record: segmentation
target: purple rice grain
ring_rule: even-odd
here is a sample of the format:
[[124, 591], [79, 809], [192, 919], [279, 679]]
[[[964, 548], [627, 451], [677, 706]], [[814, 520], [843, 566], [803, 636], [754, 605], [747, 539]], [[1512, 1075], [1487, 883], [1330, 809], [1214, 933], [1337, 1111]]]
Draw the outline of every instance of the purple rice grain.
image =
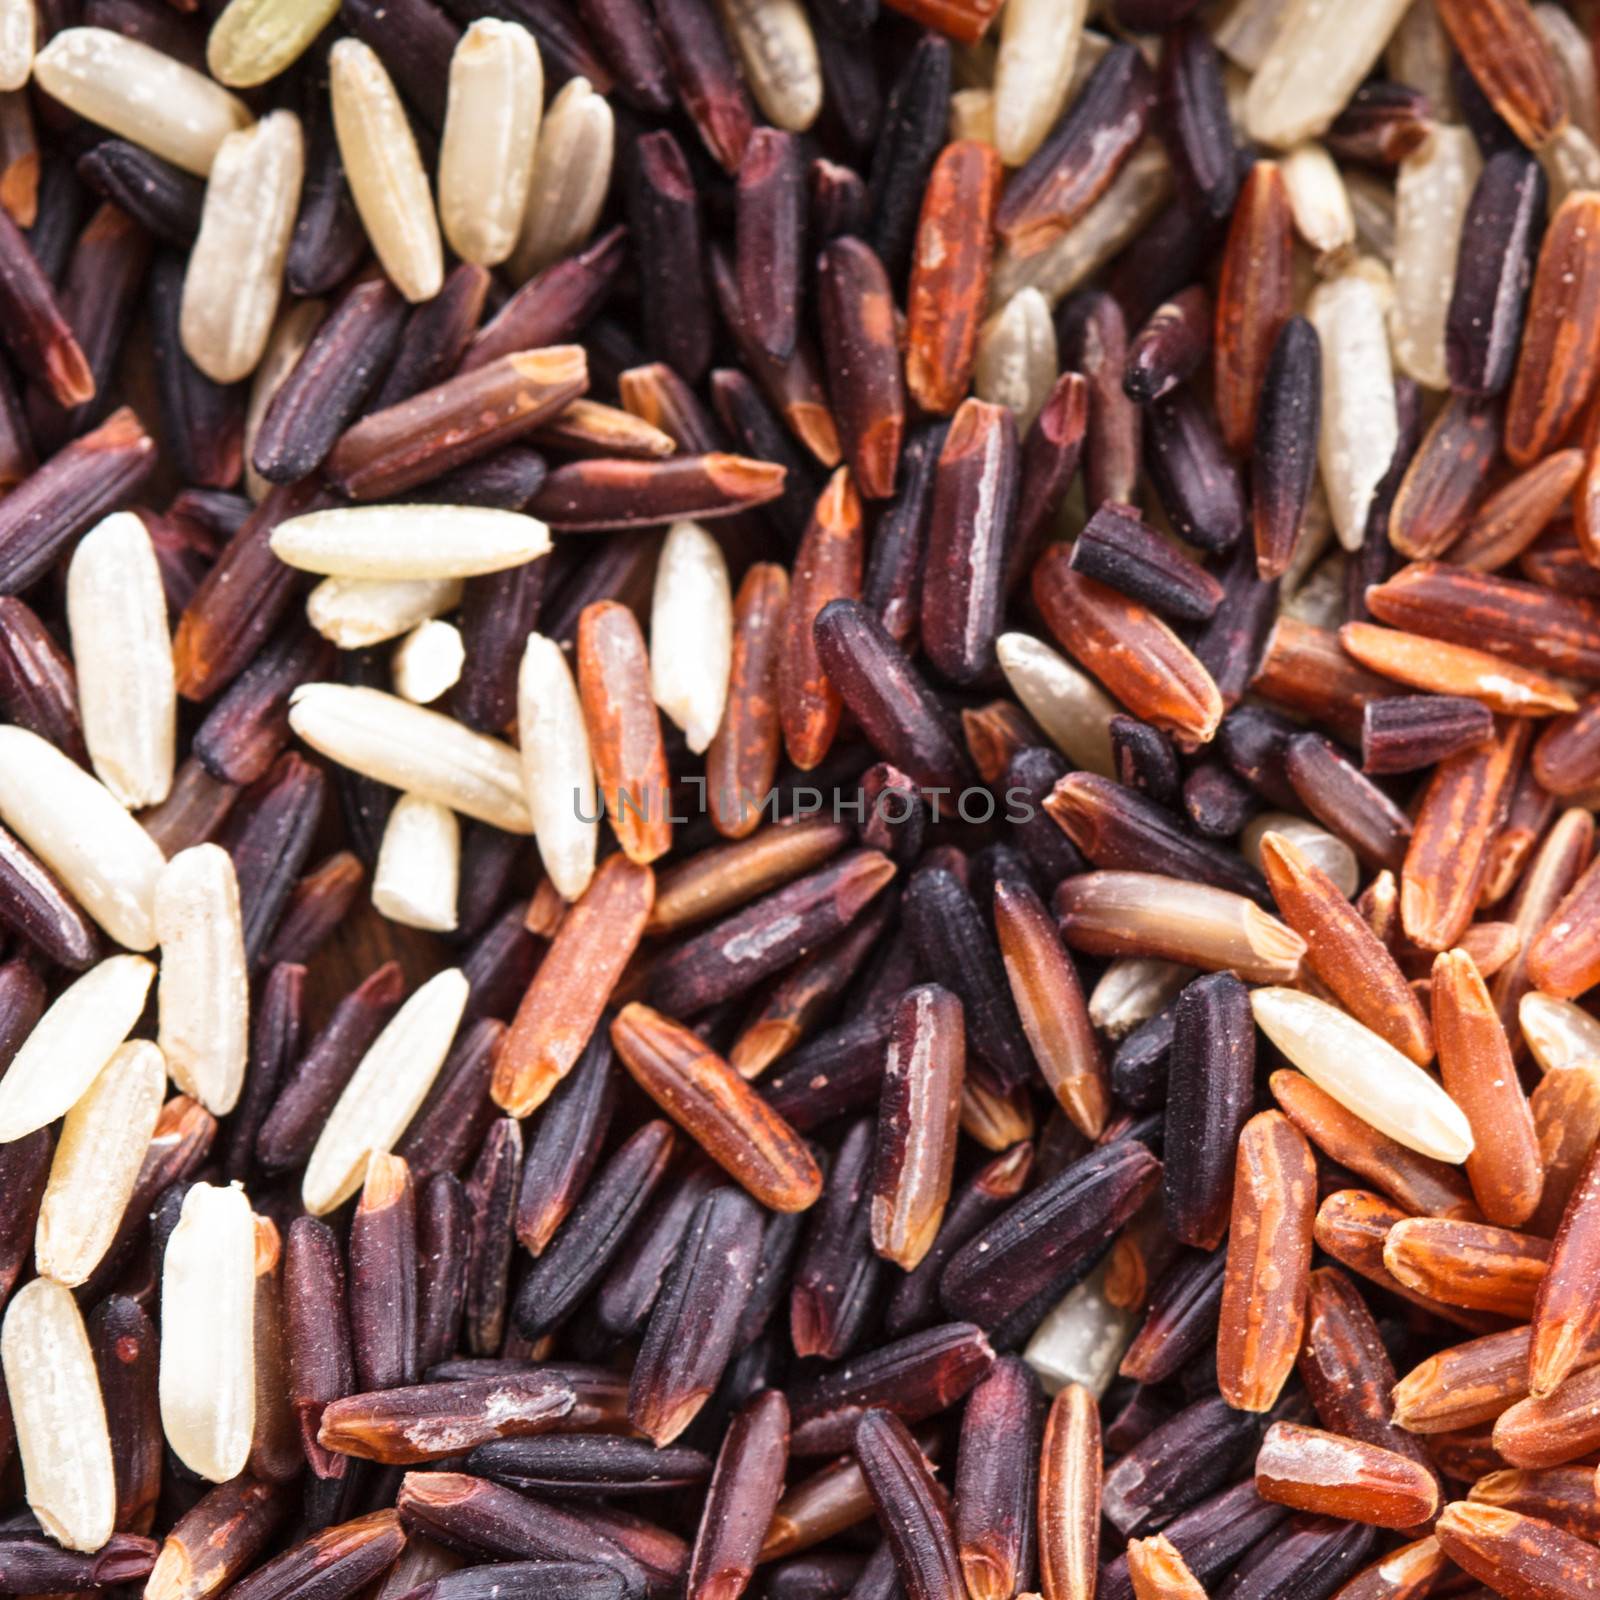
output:
[[255, 440], [252, 465], [268, 482], [291, 483], [314, 471], [324, 460], [390, 366], [406, 320], [406, 304], [384, 279], [374, 278], [354, 283], [320, 324], [303, 354], [274, 394], [264, 414]]
[[1244, 497], [1238, 471], [1226, 451], [1214, 422], [1201, 401], [1188, 390], [1180, 390], [1145, 411], [1145, 466], [1162, 505], [1178, 536], [1211, 552], [1230, 550], [1243, 531], [1245, 523]]
[[1181, 622], [1203, 623], [1213, 615], [1225, 594], [1219, 581], [1175, 549], [1134, 514], [1111, 504], [1096, 511], [1074, 543], [1070, 567], [1137, 600], [1163, 615]]
[[473, 1223], [466, 1312], [466, 1341], [470, 1351], [488, 1355], [501, 1348], [514, 1241], [513, 1222], [523, 1150], [521, 1126], [514, 1118], [500, 1117], [492, 1124], [464, 1186]]
[[645, 0], [578, 0], [577, 10], [584, 28], [606, 61], [616, 72], [618, 89], [638, 109], [660, 116], [670, 111], [673, 104], [672, 88], [665, 57]]
[[809, 168], [809, 216], [811, 236], [820, 243], [845, 234], [860, 235], [865, 229], [867, 217], [867, 191], [861, 176], [852, 169], [820, 157], [812, 161]]
[[[709, 297], [705, 288], [701, 204], [687, 159], [671, 134], [662, 130], [638, 141], [629, 193], [629, 224], [642, 266], [641, 286], [647, 346], [691, 382], [698, 382], [711, 364], [713, 329]], [[753, 326], [761, 327], [757, 310], [747, 307]], [[674, 0], [674, 4], [696, 4], [699, 0]]]
[[399, 1006], [404, 984], [399, 964], [390, 961], [373, 972], [338, 1002], [329, 1018], [287, 1077], [256, 1140], [256, 1159], [268, 1174], [290, 1170], [306, 1160], [329, 1113], [366, 1051]]
[[223, 1155], [223, 1171], [230, 1180], [247, 1181], [256, 1171], [255, 1146], [259, 1131], [290, 1065], [298, 1057], [305, 1024], [305, 965], [278, 960], [267, 966], [251, 1021], [250, 1050], [243, 1093], [229, 1124]]
[[105, 139], [78, 157], [75, 169], [78, 177], [161, 241], [180, 249], [191, 245], [199, 226], [204, 187], [201, 182], [134, 144], [118, 139]]
[[295, 881], [261, 963], [264, 969], [283, 961], [308, 962], [343, 924], [366, 880], [366, 869], [352, 851], [338, 851], [307, 870]]
[[284, 1242], [284, 1330], [289, 1370], [289, 1397], [299, 1425], [302, 1446], [313, 1473], [320, 1478], [339, 1478], [346, 1472], [346, 1458], [325, 1449], [317, 1440], [322, 1416], [328, 1404], [356, 1391], [356, 1374], [350, 1322], [347, 1307], [343, 1255], [334, 1231], [318, 1219], [300, 1215], [289, 1225]]
[[1446, 359], [1453, 389], [1469, 394], [1495, 395], [1510, 383], [1521, 337], [1523, 317], [1546, 207], [1547, 182], [1541, 166], [1522, 148], [1507, 148], [1488, 155], [1476, 183], [1463, 225], [1446, 326]]
[[871, 1217], [875, 1131], [873, 1121], [864, 1118], [852, 1124], [838, 1145], [822, 1197], [810, 1217], [806, 1239], [794, 1266], [789, 1323], [796, 1355], [838, 1361], [857, 1346], [875, 1309], [887, 1264], [874, 1252], [871, 1231]]
[[99, 932], [51, 871], [6, 830], [0, 827], [0, 926], [7, 927], [47, 959], [80, 972], [92, 964], [100, 953]]
[[1221, 222], [1232, 213], [1240, 182], [1240, 169], [1224, 82], [1222, 58], [1208, 31], [1196, 23], [1189, 23], [1164, 34], [1158, 72], [1164, 139], [1182, 189], [1197, 196], [1208, 216]]
[[926, 33], [909, 52], [889, 91], [875, 140], [868, 185], [869, 227], [867, 238], [892, 278], [901, 279], [908, 262], [927, 176], [945, 139], [952, 79], [951, 49], [946, 41]]
[[731, 1356], [740, 1314], [752, 1290], [760, 1249], [761, 1211], [754, 1201], [740, 1189], [725, 1187], [712, 1190], [694, 1211], [679, 1252], [652, 1308], [630, 1382], [628, 1420], [661, 1447], [675, 1439], [709, 1397]]
[[1120, 304], [1109, 294], [1089, 289], [1068, 299], [1057, 313], [1057, 332], [1062, 364], [1083, 376], [1088, 388], [1087, 424], [1083, 436], [1082, 455], [1087, 504], [1096, 508], [1108, 501], [1133, 504], [1140, 462], [1143, 413], [1122, 389], [1129, 351], [1128, 323]]
[[739, 167], [736, 191], [736, 262], [741, 302], [762, 345], [775, 360], [786, 360], [794, 350], [802, 304], [805, 233], [805, 195], [801, 150], [794, 136], [775, 129], [762, 128], [753, 133]]
[[[659, 1120], [646, 1123], [599, 1169], [522, 1282], [513, 1312], [518, 1329], [527, 1337], [536, 1338], [561, 1324], [605, 1275], [647, 1203], [661, 1183], [675, 1145], [671, 1126]], [[649, 1309], [647, 1304], [633, 1326], [642, 1324]]]
[[438, 1172], [422, 1185], [417, 1204], [417, 1360], [423, 1371], [433, 1377], [433, 1369], [456, 1350], [465, 1313], [470, 1247], [470, 1219], [463, 1185], [452, 1173]]

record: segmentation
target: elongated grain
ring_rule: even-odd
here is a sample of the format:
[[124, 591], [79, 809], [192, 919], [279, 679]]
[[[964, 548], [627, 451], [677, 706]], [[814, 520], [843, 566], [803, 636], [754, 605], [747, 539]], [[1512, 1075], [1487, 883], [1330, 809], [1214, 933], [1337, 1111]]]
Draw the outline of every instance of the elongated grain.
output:
[[484, 507], [412, 505], [345, 507], [308, 513], [280, 523], [271, 534], [271, 549], [280, 560], [301, 570], [351, 578], [413, 581], [464, 578], [519, 566], [542, 556], [550, 549], [549, 529], [539, 520], [521, 513]]
[[1432, 968], [1433, 1019], [1442, 1083], [1467, 1117], [1474, 1136], [1474, 1148], [1466, 1163], [1467, 1174], [1484, 1215], [1491, 1223], [1513, 1229], [1525, 1223], [1538, 1205], [1545, 1178], [1533, 1118], [1516, 1072], [1509, 1040], [1475, 960], [1465, 949], [1440, 952]]
[[50, 96], [89, 121], [135, 143], [185, 171], [205, 178], [224, 139], [249, 125], [252, 117], [244, 102], [200, 73], [138, 39], [100, 27], [69, 27], [55, 34], [34, 59], [34, 76]]
[[84, 1283], [107, 1252], [124, 1217], [161, 1110], [166, 1080], [162, 1054], [146, 1040], [118, 1046], [92, 1083], [67, 1114], [55, 1150], [35, 1232], [34, 1256], [38, 1272], [70, 1288]]
[[229, 134], [218, 148], [209, 176], [199, 229], [185, 272], [179, 324], [183, 350], [205, 376], [222, 385], [242, 380], [252, 374], [265, 352], [277, 312], [291, 234], [298, 213], [305, 158], [300, 120], [291, 112], [277, 110], [245, 130]]
[[491, 1091], [496, 1102], [514, 1115], [525, 1115], [543, 1102], [580, 1060], [623, 969], [634, 953], [654, 906], [655, 884], [651, 868], [630, 861], [625, 854], [612, 854], [601, 864], [581, 898], [563, 914], [550, 948], [523, 995], [495, 1070]]
[[624, 1064], [643, 1089], [698, 1142], [710, 1156], [762, 1203], [779, 1212], [809, 1209], [822, 1190], [821, 1172], [791, 1126], [743, 1081], [739, 1075], [686, 1028], [636, 1002], [622, 1009], [612, 1026], [612, 1040]]
[[733, 650], [733, 606], [727, 563], [718, 542], [698, 523], [680, 522], [671, 525], [657, 562], [650, 626], [651, 689], [658, 708], [683, 732], [691, 753], [705, 752], [721, 723], [727, 697]]
[[534, 632], [528, 636], [518, 675], [518, 737], [527, 804], [544, 870], [564, 900], [577, 900], [593, 877], [601, 814], [588, 735], [577, 687], [563, 652], [554, 641]]
[[571, 78], [550, 102], [543, 119], [519, 237], [508, 267], [512, 280], [520, 283], [579, 247], [593, 231], [610, 184], [615, 136], [614, 118], [609, 102], [581, 75]]
[[[1353, 269], [1315, 288], [1306, 311], [1320, 339], [1322, 352], [1322, 405], [1319, 450], [1322, 478], [1339, 543], [1348, 551], [1359, 548], [1366, 531], [1368, 514], [1398, 442], [1399, 436], [1383, 298], [1369, 276]], [[1324, 8], [1331, 14], [1340, 9], [1328, 0], [1300, 0], [1300, 4]], [[1385, 9], [1382, 3], [1365, 9]]]
[[75, 1105], [131, 1031], [140, 1016], [155, 968], [140, 956], [115, 955], [85, 972], [58, 996], [17, 1050], [0, 1082], [0, 1144], [16, 1140], [55, 1120]]
[[740, 56], [749, 90], [765, 117], [777, 127], [792, 133], [803, 133], [815, 123], [824, 101], [824, 78], [816, 37], [806, 9], [798, 0], [717, 0], [725, 28]]
[[1446, 324], [1454, 286], [1458, 244], [1481, 164], [1476, 141], [1467, 127], [1436, 125], [1422, 146], [1399, 164], [1396, 181], [1395, 303], [1393, 312], [1394, 352], [1398, 367], [1429, 389], [1449, 388], [1446, 354]]
[[1101, 955], [1153, 956], [1208, 970], [1234, 970], [1251, 982], [1289, 981], [1297, 975], [1306, 948], [1300, 936], [1239, 894], [1156, 873], [1100, 871], [1069, 879], [1059, 885], [1052, 903], [1062, 935], [1070, 947]]
[[222, 1188], [199, 1182], [189, 1190], [165, 1251], [161, 1288], [160, 1406], [163, 1431], [170, 1447], [190, 1470], [214, 1482], [225, 1482], [241, 1472], [249, 1455], [254, 1429], [256, 1395], [254, 1359], [255, 1225], [247, 1197], [239, 1186]]
[[118, 512], [97, 524], [78, 544], [68, 568], [67, 611], [77, 674], [78, 698], [85, 739], [98, 777], [129, 810], [159, 803], [170, 791], [175, 765], [176, 729], [176, 691], [160, 570], [151, 539], [142, 520], [132, 512]]
[[532, 177], [543, 101], [543, 69], [536, 38], [518, 23], [485, 16], [473, 22], [459, 40], [450, 63], [448, 97], [438, 168], [439, 212], [446, 240], [461, 259], [492, 268], [506, 260], [515, 247]]
[[1217, 1371], [1222, 1396], [1236, 1409], [1260, 1412], [1272, 1409], [1291, 1371], [1300, 1346], [1305, 1322], [1316, 1193], [1315, 1164], [1303, 1136], [1279, 1113], [1268, 1111], [1253, 1116], [1240, 1137], [1217, 1350]]
[[372, 247], [387, 274], [408, 301], [430, 300], [443, 285], [443, 251], [433, 199], [405, 110], [389, 75], [377, 54], [359, 39], [341, 38], [328, 54], [335, 134], [350, 191]]
[[1102, 1472], [1099, 1410], [1095, 1396], [1079, 1384], [1065, 1387], [1054, 1399], [1046, 1424], [1038, 1478], [1038, 1542], [1041, 1588], [1046, 1600], [1092, 1600], [1096, 1590]]
[[1044, 141], [1066, 103], [1074, 75], [1087, 7], [1086, 0], [1014, 0], [1002, 11], [995, 65], [994, 143], [1006, 167], [1022, 167]]
[[323, 1126], [307, 1164], [301, 1190], [303, 1204], [314, 1217], [335, 1209], [359, 1189], [371, 1154], [391, 1151], [425, 1098], [444, 1061], [468, 999], [468, 981], [458, 968], [441, 972], [417, 989], [397, 1012], [364, 1055]]
[[1118, 706], [1094, 680], [1029, 633], [1002, 633], [996, 641], [996, 652], [1001, 669], [1017, 698], [1055, 745], [1077, 766], [1109, 778], [1115, 774], [1109, 729], [1111, 718], [1117, 714]]
[[237, 877], [232, 859], [218, 845], [197, 845], [174, 856], [157, 882], [154, 920], [162, 957], [158, 995], [160, 1048], [176, 1086], [220, 1117], [233, 1110], [243, 1088], [249, 1043], [249, 971], [245, 953]]
[[1441, 1161], [1460, 1164], [1473, 1151], [1474, 1139], [1466, 1116], [1434, 1080], [1386, 1042], [1339, 1009], [1311, 996], [1282, 987], [1254, 990], [1250, 999], [1259, 1026], [1294, 1065], [1343, 1105], [1398, 1142]]
[[898, 1003], [885, 1062], [871, 1205], [872, 1244], [877, 1253], [910, 1272], [924, 1257], [934, 1242], [949, 1197], [956, 1153], [961, 1087], [965, 1071], [965, 1045], [962, 1007], [955, 995], [933, 983], [908, 990]]
[[517, 834], [531, 833], [518, 755], [509, 745], [466, 729], [452, 719], [372, 688], [325, 683], [301, 686], [292, 696], [289, 718], [293, 731], [323, 755], [376, 781], [422, 795], [463, 814]]
[[0, 1352], [22, 1466], [24, 1495], [46, 1533], [70, 1550], [96, 1551], [111, 1537], [117, 1502], [112, 1452], [101, 1391], [84, 1323], [70, 1290], [47, 1278], [37, 1278], [20, 1290], [9, 1303], [0, 1332]]

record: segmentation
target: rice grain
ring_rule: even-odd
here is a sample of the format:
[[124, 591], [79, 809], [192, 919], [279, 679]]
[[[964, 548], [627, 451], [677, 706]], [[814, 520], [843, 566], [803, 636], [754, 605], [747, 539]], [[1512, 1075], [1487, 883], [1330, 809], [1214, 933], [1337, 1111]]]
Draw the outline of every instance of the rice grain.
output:
[[386, 917], [401, 925], [448, 933], [457, 927], [457, 902], [460, 867], [460, 827], [453, 811], [435, 801], [413, 794], [401, 794], [389, 814], [373, 876], [372, 903]]
[[70, 27], [57, 32], [34, 58], [34, 77], [44, 91], [77, 114], [190, 173], [206, 178], [225, 138], [249, 126], [252, 117], [244, 102], [200, 73], [138, 39], [101, 27]]
[[299, 205], [304, 168], [303, 140], [299, 120], [290, 112], [273, 112], [249, 128], [229, 135], [219, 144], [209, 175], [199, 229], [185, 272], [179, 328], [184, 352], [205, 375], [221, 385], [246, 379], [256, 369], [267, 347], [278, 305], [291, 235]]
[[175, 854], [158, 880], [154, 914], [162, 961], [158, 992], [160, 1049], [175, 1084], [219, 1117], [233, 1110], [244, 1085], [249, 1043], [249, 975], [244, 944], [238, 882], [232, 860], [218, 845], [206, 843]]
[[83, 1284], [105, 1256], [122, 1221], [162, 1107], [166, 1078], [162, 1054], [148, 1041], [135, 1041], [118, 1047], [85, 1092], [67, 1113], [51, 1164], [35, 1235], [35, 1264], [40, 1274], [70, 1288]]
[[611, 106], [585, 77], [575, 76], [551, 99], [543, 119], [518, 240], [508, 266], [513, 281], [523, 282], [576, 249], [592, 232], [606, 198], [612, 174], [615, 127]]
[[255, 1274], [255, 1222], [243, 1189], [198, 1183], [189, 1190], [165, 1251], [161, 1285], [160, 1412], [167, 1444], [192, 1472], [219, 1484], [235, 1477], [246, 1465], [253, 1437], [256, 1404], [254, 1318]]
[[468, 999], [468, 981], [459, 969], [445, 969], [417, 988], [367, 1050], [320, 1131], [307, 1164], [301, 1191], [304, 1206], [315, 1217], [336, 1209], [361, 1186], [371, 1154], [390, 1152], [414, 1116], [443, 1064]]
[[471, 731], [447, 717], [375, 689], [326, 683], [302, 685], [291, 698], [290, 723], [296, 733], [321, 754], [379, 782], [420, 795], [512, 833], [532, 833], [517, 753], [502, 742]]
[[329, 77], [339, 151], [357, 210], [377, 258], [404, 297], [414, 303], [429, 300], [440, 291], [444, 276], [442, 247], [433, 199], [406, 113], [393, 83], [378, 55], [367, 44], [348, 36], [337, 41], [329, 53]]
[[112, 1536], [116, 1505], [112, 1449], [101, 1392], [83, 1319], [69, 1289], [43, 1276], [30, 1282], [10, 1300], [0, 1332], [0, 1356], [9, 1392], [27, 1502], [46, 1533], [70, 1550], [96, 1551]]
[[156, 969], [140, 955], [114, 955], [99, 963], [62, 991], [22, 1043], [0, 1081], [0, 1144], [19, 1139], [65, 1114], [78, 1102], [137, 1023]]
[[492, 268], [507, 259], [515, 247], [533, 173], [543, 98], [543, 69], [536, 39], [519, 23], [487, 17], [474, 21], [462, 36], [449, 65], [449, 96], [439, 158], [439, 210], [446, 240], [461, 259]]
[[733, 621], [727, 564], [719, 546], [705, 530], [691, 521], [672, 524], [658, 560], [651, 618], [650, 649], [653, 699], [670, 720], [683, 730], [691, 752], [704, 753], [722, 720], [731, 665]]
[[459, 629], [449, 622], [429, 618], [414, 626], [397, 646], [391, 659], [391, 669], [396, 693], [412, 704], [427, 705], [438, 700], [459, 681], [465, 659], [465, 648]]

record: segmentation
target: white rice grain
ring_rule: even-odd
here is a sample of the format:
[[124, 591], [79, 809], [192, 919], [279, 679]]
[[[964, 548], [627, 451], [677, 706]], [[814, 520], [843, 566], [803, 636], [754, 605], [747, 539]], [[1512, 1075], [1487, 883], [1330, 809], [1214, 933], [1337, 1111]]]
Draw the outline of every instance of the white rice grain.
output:
[[429, 980], [409, 998], [370, 1047], [326, 1121], [308, 1163], [302, 1185], [302, 1202], [312, 1215], [323, 1215], [341, 1205], [361, 1186], [371, 1154], [389, 1152], [416, 1113], [445, 1059], [468, 998], [468, 981], [459, 969], [448, 969]]
[[594, 873], [600, 811], [588, 733], [576, 684], [565, 656], [555, 642], [536, 633], [529, 636], [518, 674], [518, 734], [526, 796], [543, 867], [553, 886], [568, 901], [576, 900], [587, 887]]
[[66, 1114], [84, 1095], [138, 1022], [156, 969], [151, 962], [137, 955], [116, 955], [96, 964], [62, 991], [24, 1041], [0, 1081], [0, 1143], [12, 1142]]
[[113, 940], [131, 950], [149, 950], [156, 942], [153, 920], [154, 887], [165, 862], [158, 845], [101, 783], [47, 741], [27, 729], [0, 726], [0, 819], [61, 878], [76, 900]]
[[310, 513], [284, 521], [272, 531], [271, 550], [288, 565], [314, 573], [351, 578], [401, 580], [465, 578], [520, 566], [545, 554], [551, 546], [546, 524], [522, 513], [489, 508], [422, 504], [345, 506]]
[[1088, 0], [1009, 0], [1001, 15], [994, 85], [994, 141], [1003, 162], [1009, 167], [1020, 167], [1039, 149], [1065, 106], [1073, 79]]
[[436, 932], [450, 932], [457, 926], [457, 900], [460, 864], [460, 827], [454, 812], [436, 802], [414, 794], [402, 794], [395, 803], [385, 825], [372, 883], [372, 904], [384, 916], [397, 923]]
[[301, 57], [339, 12], [338, 0], [230, 0], [213, 24], [207, 39], [207, 66], [213, 78], [233, 88], [252, 88], [277, 77]]
[[419, 705], [431, 704], [442, 696], [459, 680], [465, 661], [465, 647], [459, 628], [448, 622], [430, 619], [419, 623], [398, 645], [390, 662], [395, 690], [402, 698]]
[[1394, 283], [1394, 355], [1399, 366], [1420, 384], [1433, 389], [1449, 389], [1445, 347], [1445, 333], [1463, 224], [1482, 163], [1473, 134], [1463, 126], [1436, 126], [1422, 146], [1399, 164], [1396, 180]]
[[508, 258], [517, 241], [531, 181], [543, 103], [543, 68], [535, 37], [517, 23], [486, 16], [471, 23], [458, 42], [449, 67], [448, 99], [439, 157], [439, 211], [446, 239], [462, 259], [492, 268]]
[[224, 139], [253, 120], [246, 103], [201, 73], [138, 40], [101, 27], [73, 27], [55, 34], [35, 57], [33, 71], [40, 88], [71, 111], [188, 172], [205, 178]]
[[444, 268], [442, 243], [431, 191], [404, 106], [381, 60], [366, 44], [352, 37], [343, 37], [329, 51], [329, 76], [336, 139], [350, 190], [373, 250], [387, 275], [408, 302], [430, 300], [442, 287]]
[[689, 520], [673, 524], [663, 545], [656, 568], [650, 632], [652, 695], [657, 705], [685, 735], [690, 751], [703, 754], [722, 721], [732, 661], [733, 617], [729, 572], [720, 545], [703, 527]]
[[1013, 632], [999, 636], [996, 647], [999, 664], [1013, 692], [1036, 723], [1074, 765], [1107, 777], [1115, 776], [1108, 722], [1121, 709], [1090, 677], [1038, 639], [1025, 633]]
[[219, 846], [207, 842], [175, 854], [158, 881], [155, 902], [156, 929], [161, 948], [161, 970], [158, 988], [159, 1043], [175, 1084], [217, 1116], [225, 1115], [235, 1107], [244, 1083], [249, 1043], [249, 978], [237, 880], [231, 856]]
[[160, 803], [171, 789], [176, 759], [176, 687], [165, 597], [153, 544], [143, 521], [133, 512], [117, 512], [101, 521], [78, 543], [67, 569], [67, 617], [76, 669], [84, 737], [98, 778], [123, 806], [134, 809]]
[[458, 812], [517, 834], [532, 832], [517, 752], [501, 741], [465, 728], [451, 718], [372, 688], [320, 683], [304, 685], [291, 697], [290, 724], [299, 737], [329, 759], [393, 787], [426, 796]]
[[798, 134], [810, 128], [821, 110], [824, 94], [820, 59], [808, 14], [799, 0], [717, 0], [723, 23], [739, 54], [750, 90], [764, 116], [778, 128]]
[[616, 127], [610, 105], [582, 76], [570, 79], [550, 102], [543, 119], [520, 235], [507, 270], [517, 284], [581, 246], [592, 233], [610, 189]]
[[25, 1499], [47, 1535], [69, 1550], [92, 1552], [104, 1545], [114, 1530], [116, 1490], [112, 1450], [99, 1381], [83, 1318], [69, 1289], [42, 1276], [28, 1283], [11, 1298], [0, 1331], [0, 1352], [22, 1467]]
[[307, 597], [306, 614], [313, 629], [341, 649], [363, 649], [401, 636], [418, 625], [453, 609], [461, 602], [463, 585], [461, 579], [377, 579], [330, 577], [318, 584]]
[[254, 1312], [256, 1229], [249, 1201], [239, 1184], [222, 1187], [200, 1182], [189, 1189], [163, 1256], [158, 1387], [161, 1421], [167, 1442], [184, 1466], [210, 1482], [226, 1482], [243, 1470], [249, 1455], [255, 1420]]
[[1379, 58], [1411, 0], [1363, 0], [1352, 6], [1345, 0], [1290, 0], [1256, 69], [1246, 99], [1246, 121], [1251, 137], [1283, 150], [1324, 133]]
[[35, 1265], [39, 1273], [72, 1288], [86, 1282], [113, 1242], [129, 1203], [161, 1110], [166, 1084], [166, 1065], [157, 1046], [138, 1039], [119, 1046], [65, 1118], [54, 1153], [35, 1229]]
[[1369, 274], [1352, 269], [1318, 286], [1311, 296], [1307, 313], [1320, 338], [1322, 353], [1322, 421], [1318, 451], [1322, 480], [1338, 540], [1347, 551], [1361, 547], [1372, 501], [1398, 443], [1398, 426], [1383, 295]]

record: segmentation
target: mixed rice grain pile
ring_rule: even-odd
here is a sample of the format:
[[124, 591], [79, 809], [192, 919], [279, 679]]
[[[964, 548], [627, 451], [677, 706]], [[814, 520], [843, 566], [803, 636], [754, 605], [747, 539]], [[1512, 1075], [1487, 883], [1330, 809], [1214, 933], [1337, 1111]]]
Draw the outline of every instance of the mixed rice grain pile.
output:
[[285, 1600], [1598, 1600], [1600, 1549], [1600, 6], [1589, 0], [330, 0], [0, 0], [0, 1595]]

